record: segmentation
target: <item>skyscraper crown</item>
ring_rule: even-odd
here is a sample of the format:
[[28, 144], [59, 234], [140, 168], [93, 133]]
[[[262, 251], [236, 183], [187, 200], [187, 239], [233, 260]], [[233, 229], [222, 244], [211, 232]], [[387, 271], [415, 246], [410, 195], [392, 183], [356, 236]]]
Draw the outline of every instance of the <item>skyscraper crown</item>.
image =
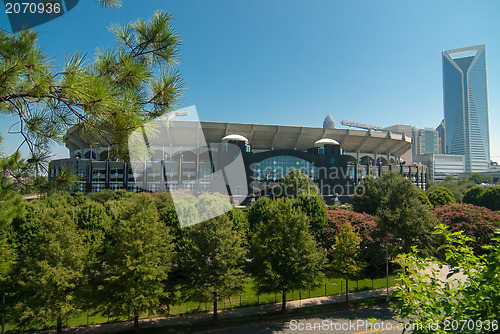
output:
[[451, 63], [463, 72], [467, 72], [471, 67], [471, 66], [476, 59], [485, 49], [485, 44], [455, 49], [443, 51], [443, 56], [449, 59]]

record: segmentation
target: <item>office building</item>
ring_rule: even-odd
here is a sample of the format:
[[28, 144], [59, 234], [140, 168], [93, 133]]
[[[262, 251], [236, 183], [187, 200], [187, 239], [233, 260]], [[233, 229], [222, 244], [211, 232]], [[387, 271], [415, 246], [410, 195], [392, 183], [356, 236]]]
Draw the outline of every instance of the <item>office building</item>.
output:
[[436, 129], [437, 133], [438, 131], [439, 145], [439, 149], [438, 153], [441, 154], [446, 154], [446, 138], [445, 127], [445, 123], [444, 118]]
[[444, 180], [446, 176], [450, 175], [455, 176], [459, 176], [465, 172], [465, 155], [440, 154], [426, 154], [415, 157], [415, 162], [419, 162], [427, 167], [429, 178], [435, 181], [440, 181]]
[[[412, 151], [413, 157], [420, 155], [439, 153], [439, 140], [438, 131], [432, 128], [427, 128], [423, 129], [414, 127], [412, 130]], [[415, 158], [412, 159], [415, 161]]]
[[443, 51], [442, 55], [443, 65], [443, 79], [444, 101], [445, 135], [446, 154], [465, 155], [465, 173], [488, 171], [490, 158], [489, 143], [488, 107], [485, 48], [484, 44], [475, 46]]

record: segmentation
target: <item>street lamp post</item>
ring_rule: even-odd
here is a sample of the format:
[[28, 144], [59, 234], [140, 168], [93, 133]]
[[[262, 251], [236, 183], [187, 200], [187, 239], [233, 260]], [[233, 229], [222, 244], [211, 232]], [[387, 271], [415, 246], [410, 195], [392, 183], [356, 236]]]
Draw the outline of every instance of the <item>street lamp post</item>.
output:
[[[5, 312], [2, 312], [2, 318], [1, 329], [1, 333], [4, 334], [5, 332], [5, 315], [3, 313]], [[2, 305], [4, 308], [5, 300], [5, 293], [3, 293], [2, 300]]]
[[390, 302], [389, 290], [389, 259], [388, 244], [388, 240], [395, 240], [400, 241], [403, 239], [399, 238], [386, 238], [385, 242], [386, 254], [386, 301], [389, 302]]

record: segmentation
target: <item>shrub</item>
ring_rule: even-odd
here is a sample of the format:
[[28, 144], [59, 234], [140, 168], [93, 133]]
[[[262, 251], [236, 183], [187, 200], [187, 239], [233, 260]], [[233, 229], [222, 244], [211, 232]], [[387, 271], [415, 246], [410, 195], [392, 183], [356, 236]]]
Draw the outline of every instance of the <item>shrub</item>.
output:
[[496, 210], [494, 211], [500, 210], [500, 186], [494, 186], [492, 187], [488, 187], [485, 191], [480, 200], [480, 205], [485, 207], [491, 210]]
[[474, 246], [474, 250], [479, 253], [485, 252], [484, 251], [481, 246], [489, 244], [492, 237], [494, 237], [494, 231], [496, 228], [500, 228], [500, 214], [483, 207], [480, 207], [469, 204], [461, 203], [463, 204], [454, 204], [437, 207], [432, 210], [433, 214], [440, 220], [440, 222], [450, 227], [452, 232], [460, 231], [464, 231], [465, 235], [475, 239]]
[[443, 187], [440, 187], [428, 193], [428, 196], [429, 200], [434, 207], [456, 203], [453, 193], [447, 188]]
[[422, 191], [420, 191], [418, 195], [418, 198], [422, 204], [426, 205], [429, 209], [432, 209], [434, 207], [432, 203], [430, 201], [426, 194]]
[[361, 239], [361, 246], [365, 246], [373, 242], [371, 234], [377, 224], [376, 221], [376, 217], [365, 213], [360, 213], [352, 211], [339, 209], [328, 209], [328, 223], [324, 230], [322, 241], [324, 248], [330, 248], [335, 242], [335, 238], [340, 232], [343, 226], [348, 222], [353, 228], [354, 232], [358, 234]]
[[463, 201], [465, 203], [466, 203], [474, 205], [479, 206], [481, 198], [485, 191], [485, 188], [484, 188], [480, 186], [475, 186], [471, 188], [464, 194]]

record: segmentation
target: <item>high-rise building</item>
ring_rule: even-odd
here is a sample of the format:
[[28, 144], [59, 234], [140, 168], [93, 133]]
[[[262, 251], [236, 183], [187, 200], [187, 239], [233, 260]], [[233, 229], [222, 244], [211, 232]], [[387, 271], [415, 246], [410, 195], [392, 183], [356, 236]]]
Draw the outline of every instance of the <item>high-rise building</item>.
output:
[[439, 143], [439, 151], [438, 153], [442, 154], [446, 154], [446, 150], [445, 123], [444, 119], [443, 119], [439, 126], [436, 129], [437, 133], [438, 131]]
[[446, 154], [465, 155], [465, 173], [486, 171], [489, 167], [490, 154], [489, 149], [489, 136], [487, 90], [485, 45], [479, 45], [468, 47], [443, 51], [443, 80], [444, 98], [445, 136]]
[[414, 127], [412, 130], [412, 149], [413, 157], [426, 154], [439, 153], [439, 140], [438, 131], [432, 128], [427, 128], [423, 129]]
[[437, 181], [441, 181], [445, 179], [449, 175], [458, 176], [464, 173], [465, 169], [465, 155], [439, 154], [432, 153], [414, 157], [415, 162], [421, 163], [427, 166], [429, 176], [432, 180]]

